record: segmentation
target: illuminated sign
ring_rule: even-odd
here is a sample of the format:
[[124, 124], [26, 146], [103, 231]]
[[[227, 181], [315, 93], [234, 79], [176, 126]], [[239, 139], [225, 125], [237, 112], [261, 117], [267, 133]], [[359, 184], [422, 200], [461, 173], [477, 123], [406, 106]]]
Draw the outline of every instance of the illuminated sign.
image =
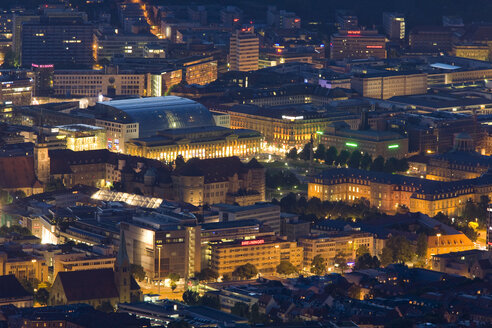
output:
[[394, 145], [389, 145], [388, 148], [391, 149], [399, 148], [399, 145], [397, 144], [392, 144]]
[[239, 20], [239, 18], [234, 18], [233, 20], [234, 22], [238, 22]]
[[319, 135], [323, 135], [323, 131], [317, 131], [315, 132]]
[[302, 116], [292, 116], [282, 115], [282, 119], [293, 120], [301, 120], [305, 118]]
[[31, 63], [32, 67], [39, 68], [53, 68], [54, 66], [53, 64], [41, 65], [36, 64], [32, 63], [32, 65]]
[[349, 142], [348, 141], [345, 145], [349, 147], [355, 148], [358, 147], [358, 144]]
[[369, 45], [365, 48], [374, 49], [382, 49], [382, 46], [380, 45]]
[[360, 35], [361, 33], [361, 31], [359, 30], [349, 30], [348, 29], [347, 34], [352, 35]]
[[241, 246], [256, 245], [264, 244], [265, 241], [263, 240], [246, 240], [241, 242]]
[[295, 19], [294, 21], [295, 23], [299, 23], [300, 21], [300, 19]]

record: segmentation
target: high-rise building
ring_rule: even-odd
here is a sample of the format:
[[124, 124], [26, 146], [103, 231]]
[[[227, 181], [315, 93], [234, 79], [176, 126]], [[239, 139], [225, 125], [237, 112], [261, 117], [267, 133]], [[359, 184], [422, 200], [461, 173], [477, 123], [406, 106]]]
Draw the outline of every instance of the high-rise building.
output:
[[236, 31], [231, 35], [230, 42], [229, 61], [231, 71], [249, 71], [258, 70], [259, 52], [259, 39], [255, 32], [253, 27], [247, 27]]
[[371, 58], [386, 59], [386, 37], [382, 35], [378, 34], [377, 30], [353, 29], [355, 30], [340, 30], [331, 36], [331, 41], [330, 45], [331, 49], [331, 59], [337, 60], [342, 59], [364, 59]]
[[53, 91], [54, 81], [54, 64], [40, 64], [32, 63], [31, 66], [34, 73], [34, 81], [33, 96], [38, 97], [48, 97], [52, 95], [54, 90]]
[[242, 19], [243, 11], [239, 8], [235, 6], [228, 6], [226, 7], [220, 11], [220, 17], [221, 21], [225, 27], [240, 26], [241, 23], [242, 25]]
[[335, 16], [335, 23], [336, 27], [340, 30], [353, 29], [358, 29], [359, 25], [358, 18], [355, 13], [345, 10], [337, 10]]
[[59, 18], [45, 16], [41, 18], [40, 22], [27, 22], [22, 25], [22, 52], [21, 61], [24, 66], [34, 63], [38, 64], [53, 64], [57, 66], [71, 66], [75, 65], [85, 67], [91, 66], [93, 59], [93, 52], [92, 48], [93, 40], [93, 25], [84, 22], [82, 18]]
[[405, 37], [405, 18], [403, 14], [398, 13], [384, 12], [383, 15], [383, 25], [385, 32], [389, 39], [394, 41], [403, 40]]

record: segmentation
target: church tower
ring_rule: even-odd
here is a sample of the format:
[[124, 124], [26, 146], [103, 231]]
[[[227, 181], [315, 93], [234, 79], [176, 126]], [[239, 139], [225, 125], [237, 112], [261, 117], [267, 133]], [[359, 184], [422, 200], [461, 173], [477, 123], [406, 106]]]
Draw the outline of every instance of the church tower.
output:
[[115, 282], [119, 293], [120, 303], [131, 303], [131, 295], [130, 290], [131, 286], [130, 281], [131, 283], [130, 263], [126, 247], [126, 241], [125, 237], [124, 230], [121, 230], [120, 244], [119, 249], [117, 254], [114, 268]]
[[37, 179], [45, 185], [49, 182], [50, 178], [50, 160], [48, 151], [48, 147], [47, 143], [42, 135], [39, 135], [35, 144], [34, 149], [34, 166], [35, 172]]

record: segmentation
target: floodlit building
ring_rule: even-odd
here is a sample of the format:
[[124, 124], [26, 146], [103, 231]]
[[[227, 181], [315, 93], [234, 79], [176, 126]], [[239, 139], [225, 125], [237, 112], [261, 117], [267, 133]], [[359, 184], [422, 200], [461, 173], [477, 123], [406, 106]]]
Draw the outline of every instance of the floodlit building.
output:
[[377, 30], [369, 30], [359, 29], [346, 30], [340, 30], [331, 36], [331, 40], [330, 44], [331, 50], [331, 59], [337, 60], [342, 59], [364, 59], [373, 57], [381, 59], [386, 58], [386, 37], [382, 35], [378, 34]]
[[66, 143], [66, 148], [75, 151], [81, 151], [103, 149], [107, 148], [106, 141], [106, 130], [100, 127], [81, 124], [75, 124], [69, 125], [58, 126], [58, 135], [57, 137], [65, 139]]
[[361, 96], [365, 97], [381, 99], [386, 99], [397, 96], [401, 96], [421, 94], [427, 94], [427, 74], [418, 72], [382, 72], [380, 73], [356, 74], [352, 77], [351, 84], [352, 88], [358, 92]]
[[230, 39], [229, 58], [230, 70], [235, 71], [251, 71], [258, 70], [259, 52], [259, 39], [254, 30], [254, 27], [248, 27], [246, 28], [238, 29], [231, 35]]
[[403, 14], [399, 13], [384, 12], [383, 15], [383, 26], [386, 34], [390, 40], [397, 41], [405, 39], [405, 18]]

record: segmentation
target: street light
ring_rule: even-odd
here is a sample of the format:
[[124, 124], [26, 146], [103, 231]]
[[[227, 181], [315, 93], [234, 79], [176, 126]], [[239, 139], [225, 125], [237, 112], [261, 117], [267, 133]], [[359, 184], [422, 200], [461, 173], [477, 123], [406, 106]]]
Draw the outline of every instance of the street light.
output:
[[438, 233], [436, 234], [438, 243], [437, 248], [437, 255], [439, 255], [439, 248], [441, 233]]

